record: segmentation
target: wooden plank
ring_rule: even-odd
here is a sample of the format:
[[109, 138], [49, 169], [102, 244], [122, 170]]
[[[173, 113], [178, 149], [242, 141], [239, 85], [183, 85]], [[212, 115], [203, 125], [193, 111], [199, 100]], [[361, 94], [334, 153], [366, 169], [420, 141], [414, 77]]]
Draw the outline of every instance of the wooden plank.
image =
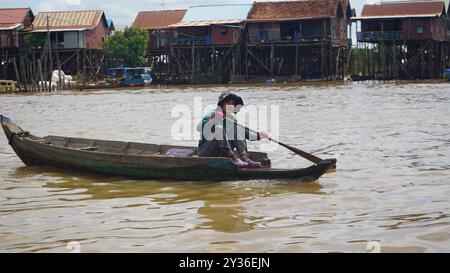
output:
[[12, 80], [0, 80], [0, 86], [2, 86], [5, 92], [6, 91], [15, 92], [16, 90], [16, 86], [17, 82]]

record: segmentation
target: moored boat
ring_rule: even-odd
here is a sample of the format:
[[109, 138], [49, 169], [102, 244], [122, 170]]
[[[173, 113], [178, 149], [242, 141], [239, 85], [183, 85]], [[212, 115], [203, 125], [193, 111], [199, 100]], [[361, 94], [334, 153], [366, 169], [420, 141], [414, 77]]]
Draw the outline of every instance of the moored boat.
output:
[[135, 68], [127, 67], [119, 67], [115, 68], [110, 68], [105, 71], [108, 77], [107, 82], [110, 84], [114, 85], [130, 87], [139, 86], [145, 86], [149, 84], [153, 81], [151, 74], [151, 69], [148, 67], [133, 67]]
[[307, 182], [316, 180], [325, 173], [335, 168], [337, 159], [327, 159], [307, 168], [283, 169], [272, 168], [270, 161], [266, 153], [256, 152], [249, 153], [251, 159], [262, 163], [263, 167], [256, 169], [240, 169], [228, 158], [217, 157], [175, 156], [166, 156], [167, 151], [173, 148], [190, 150], [195, 154], [195, 148], [178, 146], [104, 140], [54, 136], [39, 137], [29, 133], [13, 122], [10, 118], [0, 114], [1, 124], [9, 143], [17, 155], [27, 166], [46, 165], [70, 169], [92, 171], [108, 174], [150, 179], [189, 180], [238, 180], [261, 179], [294, 179], [300, 182]]
[[445, 70], [444, 68], [444, 78], [448, 81], [450, 81], [450, 68], [446, 68]]

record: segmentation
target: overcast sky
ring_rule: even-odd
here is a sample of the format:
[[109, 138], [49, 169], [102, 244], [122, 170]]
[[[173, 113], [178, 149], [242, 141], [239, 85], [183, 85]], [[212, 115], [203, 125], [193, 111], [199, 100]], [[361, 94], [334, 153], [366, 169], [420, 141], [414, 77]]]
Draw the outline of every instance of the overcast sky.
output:
[[[116, 26], [131, 25], [135, 18], [138, 11], [150, 10], [173, 9], [184, 9], [191, 5], [207, 4], [242, 3], [246, 3], [250, 4], [254, 0], [0, 0], [0, 8], [21, 7], [31, 7], [34, 13], [36, 14], [41, 11], [74, 10], [91, 9], [97, 9], [104, 10], [107, 17], [113, 19]], [[353, 8], [356, 8], [358, 16], [363, 4], [366, 0], [350, 0]], [[378, 0], [367, 0], [372, 2]], [[262, 2], [266, 0], [257, 0]]]

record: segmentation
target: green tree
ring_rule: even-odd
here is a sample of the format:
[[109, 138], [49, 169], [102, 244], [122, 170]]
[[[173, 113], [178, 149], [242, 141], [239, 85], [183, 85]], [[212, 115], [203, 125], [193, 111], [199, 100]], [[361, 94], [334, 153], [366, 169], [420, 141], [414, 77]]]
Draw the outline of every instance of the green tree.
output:
[[24, 38], [24, 43], [26, 48], [29, 49], [33, 48], [36, 49], [43, 48], [45, 44], [45, 38], [32, 34], [26, 34]]
[[145, 59], [147, 51], [148, 39], [148, 34], [146, 30], [139, 28], [131, 27], [126, 29], [123, 31], [118, 31], [113, 35], [107, 38], [104, 43], [104, 49], [107, 57], [115, 58], [121, 65], [133, 67], [142, 65], [145, 63]]

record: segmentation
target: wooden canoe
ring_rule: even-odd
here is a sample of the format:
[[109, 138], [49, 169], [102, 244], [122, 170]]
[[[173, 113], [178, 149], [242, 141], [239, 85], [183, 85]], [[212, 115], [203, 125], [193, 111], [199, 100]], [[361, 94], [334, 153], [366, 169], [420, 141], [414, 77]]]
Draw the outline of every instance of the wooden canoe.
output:
[[326, 172], [335, 168], [336, 159], [328, 159], [307, 168], [287, 169], [280, 169], [272, 168], [266, 153], [256, 152], [250, 152], [250, 157], [254, 160], [262, 163], [264, 168], [256, 169], [238, 169], [229, 158], [213, 157], [181, 157], [165, 156], [166, 151], [171, 148], [187, 148], [196, 150], [192, 147], [187, 147], [103, 140], [55, 136], [37, 137], [25, 131], [7, 117], [0, 114], [2, 126], [10, 145], [21, 160], [28, 166], [47, 165], [69, 169], [93, 171], [108, 174], [150, 179], [189, 180], [238, 180], [261, 179], [294, 179], [301, 182], [307, 182], [316, 180]]

